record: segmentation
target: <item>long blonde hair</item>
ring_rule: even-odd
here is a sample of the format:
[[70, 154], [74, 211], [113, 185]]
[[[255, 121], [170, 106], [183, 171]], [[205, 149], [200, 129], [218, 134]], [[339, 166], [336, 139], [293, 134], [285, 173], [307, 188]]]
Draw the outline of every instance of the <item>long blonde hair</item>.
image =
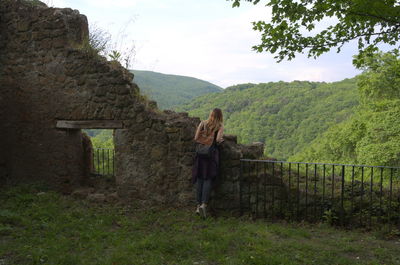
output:
[[223, 123], [223, 117], [221, 109], [217, 108], [214, 108], [210, 113], [208, 118], [205, 122], [205, 127], [208, 135], [210, 133], [220, 129]]

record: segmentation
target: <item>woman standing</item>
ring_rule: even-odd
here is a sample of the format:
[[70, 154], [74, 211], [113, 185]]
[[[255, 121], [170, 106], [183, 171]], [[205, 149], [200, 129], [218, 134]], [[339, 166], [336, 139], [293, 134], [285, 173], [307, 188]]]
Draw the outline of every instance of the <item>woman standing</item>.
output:
[[[206, 218], [206, 209], [209, 199], [213, 182], [214, 182], [218, 174], [219, 168], [219, 152], [218, 147], [215, 147], [209, 156], [201, 156], [197, 154], [195, 160], [192, 173], [193, 181], [196, 185], [196, 192], [197, 206], [196, 213], [201, 214]], [[221, 109], [216, 108], [211, 111], [208, 119], [204, 121], [201, 121], [196, 131], [194, 140], [199, 144], [208, 146], [215, 145], [223, 141], [223, 117]]]

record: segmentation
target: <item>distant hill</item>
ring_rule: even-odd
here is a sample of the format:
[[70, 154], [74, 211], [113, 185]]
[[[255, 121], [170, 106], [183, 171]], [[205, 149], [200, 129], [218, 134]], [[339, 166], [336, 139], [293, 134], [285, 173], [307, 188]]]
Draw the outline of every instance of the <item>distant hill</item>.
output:
[[134, 75], [134, 82], [141, 88], [141, 93], [146, 95], [151, 99], [157, 101], [158, 105], [161, 109], [173, 109], [177, 105], [189, 103], [194, 98], [205, 94], [223, 92], [222, 88], [209, 82], [191, 77], [175, 75], [169, 75], [150, 71], [130, 70]]
[[274, 82], [258, 84], [245, 84], [228, 87], [222, 93], [201, 96], [184, 105], [178, 106], [176, 111], [186, 111], [195, 116], [205, 119], [212, 108], [217, 107], [223, 109], [226, 133], [238, 135], [239, 141], [243, 143], [247, 143], [259, 141], [265, 143], [265, 154], [280, 159], [286, 159], [305, 148], [317, 137], [323, 133], [331, 126], [346, 120], [354, 114], [356, 108], [359, 104], [359, 97], [355, 78], [332, 83], [300, 81], [286, 82]]

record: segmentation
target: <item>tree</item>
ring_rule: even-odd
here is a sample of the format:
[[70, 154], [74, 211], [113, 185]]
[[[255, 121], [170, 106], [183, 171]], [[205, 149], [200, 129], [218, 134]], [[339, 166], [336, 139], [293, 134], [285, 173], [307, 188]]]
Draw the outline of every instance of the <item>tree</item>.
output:
[[290, 158], [292, 160], [320, 162], [397, 166], [400, 164], [400, 115], [400, 55], [396, 52], [388, 53], [377, 53], [370, 56], [366, 56], [360, 68], [364, 70], [362, 74], [357, 77], [358, 88], [362, 101], [357, 111], [350, 119], [331, 127], [322, 135], [315, 140], [306, 148]]
[[358, 68], [363, 70], [362, 74], [358, 76], [358, 84], [362, 100], [365, 105], [369, 102], [374, 103], [378, 101], [387, 100], [400, 99], [400, 53], [396, 51], [394, 52], [383, 53], [381, 52], [377, 53], [372, 56], [358, 56], [359, 65]]
[[[339, 53], [344, 44], [353, 40], [357, 40], [360, 54], [376, 51], [378, 44], [398, 45], [400, 34], [400, 0], [269, 0], [264, 3], [272, 9], [272, 17], [270, 22], [261, 21], [253, 22], [253, 29], [261, 33], [261, 44], [252, 47], [258, 52], [269, 52], [278, 55], [274, 56], [279, 62], [285, 59], [291, 60], [298, 53], [308, 52], [308, 57], [317, 57], [335, 47]], [[239, 7], [241, 1], [251, 2], [256, 5], [262, 0], [229, 0], [233, 2], [233, 7]], [[316, 30], [329, 18], [335, 20], [335, 23], [327, 26], [321, 30]]]

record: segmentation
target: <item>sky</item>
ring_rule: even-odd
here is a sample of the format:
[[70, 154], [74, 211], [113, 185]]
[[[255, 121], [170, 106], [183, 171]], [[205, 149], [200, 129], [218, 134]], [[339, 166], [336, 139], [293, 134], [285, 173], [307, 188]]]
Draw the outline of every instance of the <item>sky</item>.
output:
[[107, 31], [112, 35], [113, 41], [127, 47], [134, 43], [135, 49], [135, 57], [130, 68], [138, 70], [146, 70], [170, 74], [189, 76], [205, 80], [225, 88], [229, 86], [244, 83], [261, 83], [266, 82], [302, 80], [333, 82], [353, 77], [359, 73], [352, 64], [352, 56], [357, 53], [356, 44], [351, 43], [344, 46], [341, 53], [332, 51], [316, 59], [309, 58], [301, 53], [294, 60], [277, 63], [271, 54], [254, 52], [251, 47], [260, 43], [260, 34], [252, 30], [252, 21], [264, 20], [268, 21], [271, 16], [270, 9], [264, 6], [243, 2], [239, 8], [232, 8], [232, 2], [225, 0], [41, 0], [50, 6], [57, 7], [67, 7], [78, 10], [82, 14], [86, 15], [90, 24]]

